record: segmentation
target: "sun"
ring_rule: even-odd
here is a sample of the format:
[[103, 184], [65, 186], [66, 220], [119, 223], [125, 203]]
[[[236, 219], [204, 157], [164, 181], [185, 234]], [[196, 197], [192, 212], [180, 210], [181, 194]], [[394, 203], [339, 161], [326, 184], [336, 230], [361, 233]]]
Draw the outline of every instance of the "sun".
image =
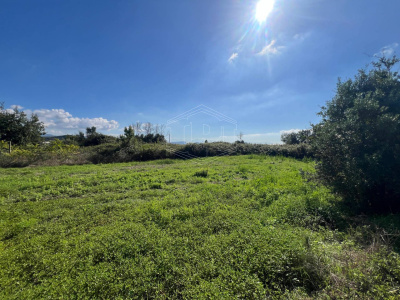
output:
[[257, 3], [256, 8], [256, 10], [255, 19], [260, 23], [264, 22], [273, 9], [274, 7], [274, 0], [261, 0]]

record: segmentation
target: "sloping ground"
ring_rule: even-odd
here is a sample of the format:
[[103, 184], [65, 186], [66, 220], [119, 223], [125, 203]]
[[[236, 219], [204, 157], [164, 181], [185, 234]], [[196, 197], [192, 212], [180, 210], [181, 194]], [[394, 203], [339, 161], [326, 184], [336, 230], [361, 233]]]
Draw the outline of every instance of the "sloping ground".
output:
[[[348, 226], [348, 216], [341, 211], [338, 200], [326, 189], [307, 179], [307, 174], [313, 172], [313, 162], [276, 157], [250, 155], [244, 156], [209, 158], [198, 161], [163, 160], [144, 163], [46, 167], [0, 170], [0, 299], [66, 298], [141, 299], [145, 298], [230, 299], [236, 298], [249, 299], [282, 298], [302, 299], [317, 298], [373, 298], [397, 299], [400, 295], [400, 257], [384, 242], [392, 233], [382, 236], [381, 231], [370, 229], [363, 220], [362, 226]], [[391, 216], [391, 223], [398, 216]], [[390, 221], [379, 219], [385, 224]]]

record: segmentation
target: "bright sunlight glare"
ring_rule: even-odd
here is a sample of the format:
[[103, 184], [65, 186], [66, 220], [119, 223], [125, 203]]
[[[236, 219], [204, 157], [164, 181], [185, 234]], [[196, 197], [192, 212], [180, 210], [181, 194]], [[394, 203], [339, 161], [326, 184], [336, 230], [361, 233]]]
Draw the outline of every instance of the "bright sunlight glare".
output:
[[256, 9], [256, 13], [255, 17], [258, 22], [260, 23], [264, 22], [273, 9], [275, 0], [260, 0], [257, 4]]

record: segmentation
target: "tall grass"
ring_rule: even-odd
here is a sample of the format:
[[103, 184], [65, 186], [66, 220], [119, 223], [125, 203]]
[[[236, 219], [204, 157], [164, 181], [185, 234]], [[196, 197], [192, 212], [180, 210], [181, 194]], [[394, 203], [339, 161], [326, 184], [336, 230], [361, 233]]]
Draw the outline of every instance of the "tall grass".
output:
[[[235, 298], [258, 299], [339, 299], [350, 298], [371, 299], [395, 299], [399, 297], [400, 257], [383, 239], [393, 235], [395, 230], [381, 224], [396, 224], [396, 216], [387, 219], [350, 221], [352, 217], [340, 208], [341, 201], [327, 189], [307, 180], [303, 174], [314, 171], [314, 163], [289, 158], [254, 155], [213, 158], [206, 159], [207, 167], [178, 160], [168, 163], [157, 161], [74, 166], [36, 167], [20, 169], [3, 169], [0, 175], [0, 299], [72, 298], [139, 299], [231, 299]], [[385, 228], [376, 231], [367, 222]], [[207, 177], [193, 175], [207, 170]]]

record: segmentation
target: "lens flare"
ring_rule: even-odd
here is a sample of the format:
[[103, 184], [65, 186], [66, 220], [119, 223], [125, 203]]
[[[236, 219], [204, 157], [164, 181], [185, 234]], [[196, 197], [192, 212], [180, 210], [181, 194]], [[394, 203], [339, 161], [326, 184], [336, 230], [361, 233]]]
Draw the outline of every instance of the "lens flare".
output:
[[270, 13], [271, 13], [274, 7], [275, 1], [273, 0], [261, 0], [257, 3], [256, 7], [256, 11], [255, 18], [259, 23], [265, 22], [265, 21]]

